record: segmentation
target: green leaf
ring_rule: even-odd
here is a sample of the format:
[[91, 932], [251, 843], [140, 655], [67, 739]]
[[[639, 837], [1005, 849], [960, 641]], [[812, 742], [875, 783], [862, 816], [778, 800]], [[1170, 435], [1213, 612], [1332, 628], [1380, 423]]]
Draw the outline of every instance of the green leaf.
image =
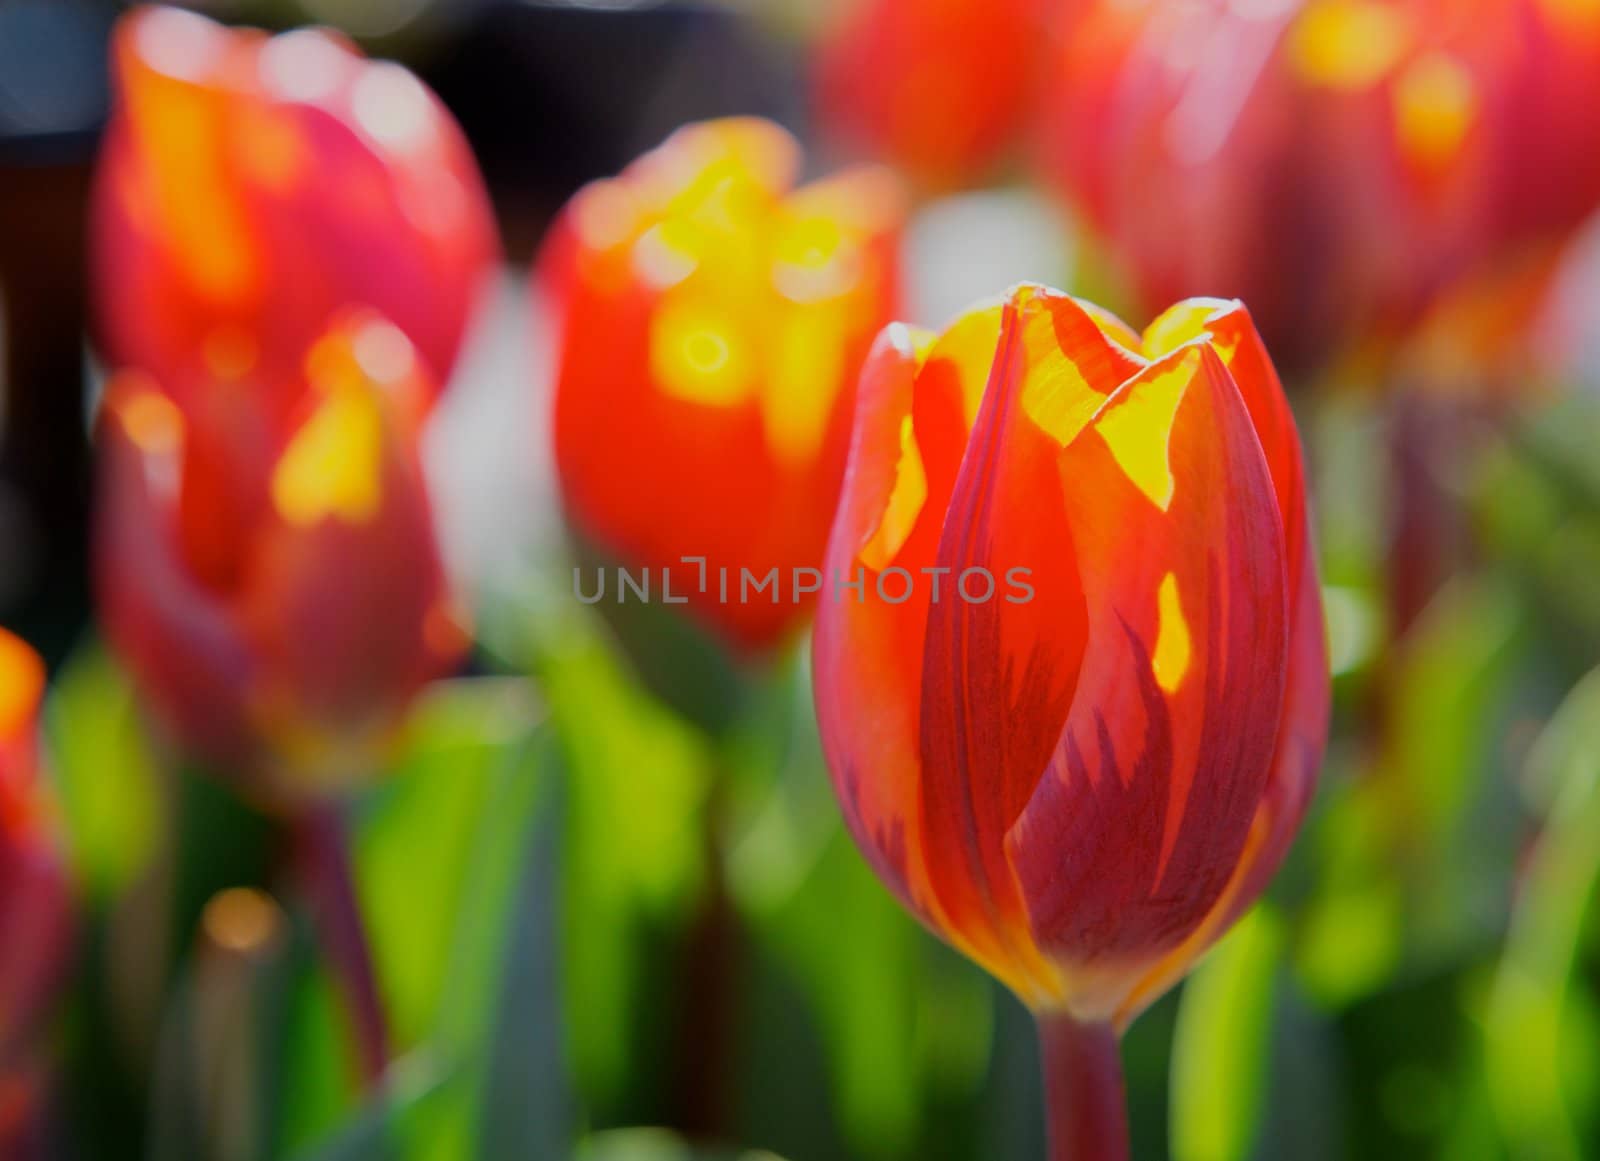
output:
[[783, 1161], [776, 1154], [763, 1150], [701, 1150], [693, 1148], [670, 1132], [657, 1129], [627, 1129], [595, 1134], [583, 1141], [574, 1156], [575, 1161]]
[[1182, 991], [1172, 1050], [1171, 1073], [1171, 1145], [1174, 1161], [1242, 1161], [1249, 1156], [1260, 1125], [1266, 1069], [1271, 1054], [1270, 1037], [1275, 975], [1284, 942], [1280, 921], [1264, 906], [1258, 906], [1235, 927], [1198, 966]]
[[[295, 1161], [400, 1161], [408, 1155], [406, 1141], [416, 1133], [418, 1123], [434, 1118], [441, 1103], [458, 1090], [458, 1082], [439, 1070], [436, 1060], [420, 1054], [397, 1065], [379, 1097], [331, 1137], [315, 1147], [292, 1155]], [[459, 1152], [453, 1156], [459, 1161], [471, 1155]]]
[[[841, 825], [836, 822], [831, 840], [808, 876], [788, 899], [755, 917], [759, 933], [790, 972], [820, 1030], [829, 1064], [833, 1101], [844, 1134], [863, 1156], [904, 1156], [917, 1136], [929, 1072], [974, 1076], [986, 1057], [990, 1019], [983, 981], [974, 974], [955, 977], [926, 970], [937, 949], [872, 874]], [[957, 1014], [968, 1020], [960, 1030], [941, 1027], [939, 1022]]]
[[94, 899], [104, 902], [130, 885], [148, 865], [165, 838], [161, 813], [157, 763], [152, 742], [145, 731], [129, 680], [97, 641], [81, 645], [64, 667], [47, 700], [46, 717], [49, 747], [64, 818], [70, 854], [77, 878]]
[[[465, 896], [469, 876], [479, 859], [491, 800], [505, 792], [506, 768], [512, 749], [526, 738], [538, 719], [537, 703], [527, 683], [513, 679], [474, 679], [436, 685], [420, 700], [407, 726], [404, 747], [394, 770], [361, 810], [354, 841], [354, 861], [360, 901], [391, 1022], [391, 1037], [401, 1048], [419, 1043], [435, 1025], [446, 979], [461, 945], [445, 934], [457, 931], [463, 921], [495, 909], [488, 901]], [[526, 822], [529, 803], [519, 801], [509, 817]], [[519, 779], [531, 797], [536, 778]], [[495, 802], [497, 814], [508, 804]]]
[[1527, 865], [1513, 920], [1488, 1007], [1485, 1026], [1485, 1058], [1491, 1103], [1514, 1157], [1576, 1160], [1584, 1156], [1582, 1128], [1592, 1127], [1600, 1054], [1596, 1051], [1594, 1002], [1576, 979], [1583, 933], [1600, 877], [1600, 699], [1600, 670], [1593, 671], [1573, 690], [1545, 730], [1529, 759], [1532, 782], [1551, 788], [1555, 795], [1544, 830]]
[[1404, 966], [1437, 963], [1492, 944], [1503, 909], [1502, 868], [1516, 856], [1516, 813], [1498, 763], [1501, 740], [1518, 710], [1528, 654], [1523, 606], [1517, 592], [1497, 573], [1456, 577], [1439, 593], [1385, 662], [1385, 729], [1373, 763], [1342, 783], [1331, 781], [1311, 837], [1318, 871], [1316, 892], [1308, 902], [1297, 938], [1296, 961], [1308, 993], [1328, 1007], [1344, 1006], [1380, 988]]
[[[357, 875], [381, 984], [389, 999], [399, 1043], [421, 1043], [423, 1052], [453, 1083], [408, 1119], [405, 1157], [412, 1161], [455, 1161], [471, 1157], [553, 1155], [565, 1149], [568, 1132], [553, 970], [531, 970], [554, 939], [549, 870], [532, 859], [540, 813], [551, 800], [553, 754], [530, 685], [522, 679], [475, 679], [436, 686], [408, 726], [408, 746], [395, 776], [362, 818], [357, 845]], [[511, 1123], [491, 1118], [490, 1096], [512, 1084], [523, 1085], [518, 1107], [529, 1114]], [[498, 1004], [510, 987], [539, 992], [520, 995], [542, 1018], [512, 1027]], [[499, 1068], [519, 1074], [508, 1083]]]
[[[284, 1066], [289, 1143], [314, 1158], [393, 1157], [397, 1161], [468, 1161], [476, 1157], [565, 1156], [570, 1138], [554, 969], [540, 959], [554, 954], [550, 833], [537, 822], [553, 819], [553, 750], [532, 687], [523, 679], [476, 678], [437, 684], [424, 693], [408, 724], [393, 770], [357, 809], [351, 845], [357, 892], [398, 1059], [377, 1098], [356, 1106], [341, 1079], [352, 1076], [343, 1003], [319, 966], [301, 985]], [[508, 1120], [492, 1101], [515, 1088], [519, 1115]], [[514, 988], [520, 1008], [503, 1006]]]
[[291, 1065], [279, 1069], [276, 1118], [273, 1136], [279, 1147], [273, 1152], [294, 1154], [335, 1136], [351, 1112], [359, 1106], [358, 1064], [339, 990], [308, 944], [303, 944], [285, 970], [281, 1057]]
[[655, 942], [662, 931], [681, 927], [705, 882], [706, 866], [705, 814], [717, 766], [709, 738], [660, 706], [640, 687], [590, 618], [576, 618], [547, 643], [538, 667], [566, 768], [561, 941], [569, 1041], [580, 1086], [592, 1103], [621, 1101], [639, 1060], [653, 1055], [643, 1038], [661, 1034], [662, 1023], [644, 1016], [645, 994], [660, 984]]

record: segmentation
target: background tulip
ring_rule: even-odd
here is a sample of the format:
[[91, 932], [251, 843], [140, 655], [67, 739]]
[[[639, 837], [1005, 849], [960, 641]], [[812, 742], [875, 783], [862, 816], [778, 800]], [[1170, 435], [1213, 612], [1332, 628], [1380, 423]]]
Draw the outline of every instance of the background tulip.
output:
[[0, 628], [0, 1152], [8, 1157], [29, 1155], [25, 1142], [38, 1096], [34, 1054], [53, 996], [65, 979], [70, 941], [70, 904], [66, 870], [53, 819], [42, 797], [38, 713], [46, 675], [39, 659], [20, 639]]
[[318, 28], [274, 36], [223, 27], [190, 12], [158, 7], [134, 9], [118, 26], [113, 48], [115, 107], [103, 145], [91, 222], [93, 282], [102, 354], [112, 367], [142, 370], [163, 384], [191, 373], [198, 360], [210, 377], [229, 379], [252, 373], [281, 390], [293, 387], [302, 355], [339, 312], [351, 307], [376, 308], [415, 343], [435, 390], [445, 385], [497, 247], [489, 203], [472, 154], [450, 115], [422, 83], [398, 64], [366, 61], [344, 37]]
[[[897, 297], [896, 246], [902, 211], [898, 186], [879, 169], [850, 170], [794, 189], [799, 147], [780, 127], [757, 120], [726, 120], [684, 128], [621, 174], [579, 191], [556, 224], [541, 260], [541, 280], [557, 304], [559, 361], [555, 406], [555, 451], [565, 504], [572, 521], [603, 550], [632, 566], [673, 570], [674, 593], [727, 641], [747, 651], [771, 647], [803, 620], [811, 602], [791, 599], [791, 569], [819, 566], [843, 470], [855, 376], [877, 330], [892, 316]], [[741, 568], [759, 577], [778, 568], [782, 592], [745, 601], [718, 598], [722, 569], [737, 587]], [[697, 565], [681, 563], [684, 556], [705, 557], [705, 586]]]
[[1038, 0], [858, 0], [841, 6], [819, 49], [816, 66], [816, 99], [821, 119], [841, 137], [897, 164], [933, 188], [965, 185], [986, 175], [1016, 142], [1028, 121], [1039, 75], [1039, 49], [1049, 4]]
[[[1273, 368], [1242, 306], [1209, 300], [1179, 303], [1139, 336], [1097, 309], [1042, 287], [1020, 286], [1000, 305], [975, 308], [938, 337], [894, 325], [883, 333], [863, 374], [850, 468], [828, 555], [828, 570], [868, 576], [868, 599], [822, 603], [814, 643], [815, 694], [826, 755], [851, 831], [881, 878], [929, 927], [1005, 981], [1041, 1018], [1058, 1156], [1113, 1158], [1123, 1148], [1113, 1035], [1172, 983], [1259, 893], [1282, 857], [1309, 799], [1327, 728], [1328, 670], [1297, 436]], [[894, 569], [946, 583], [938, 598], [926, 581], [900, 604], [873, 597], [870, 579]], [[969, 569], [1000, 576], [1028, 568], [1032, 597], [960, 587]]]
[[101, 462], [97, 587], [108, 634], [155, 709], [184, 744], [225, 769], [265, 775], [253, 788], [263, 794], [306, 792], [370, 772], [413, 691], [456, 658], [463, 643], [450, 611], [412, 428], [388, 397], [417, 398], [426, 377], [411, 347], [391, 324], [360, 314], [342, 322], [311, 349], [293, 394], [302, 405], [282, 431], [260, 425], [245, 401], [257, 397], [250, 384], [188, 384], [170, 393], [140, 372], [122, 373], [108, 388], [100, 426]]
[[1548, 272], [1555, 251], [1600, 199], [1593, 103], [1600, 62], [1600, 25], [1584, 7], [1527, 0], [1466, 3], [1455, 0], [1304, 0], [1278, 5], [1118, 3], [1095, 1], [1068, 6], [1042, 128], [1049, 168], [1125, 270], [1146, 307], [1193, 293], [1236, 294], [1250, 302], [1276, 359], [1292, 372], [1314, 371], [1359, 345], [1387, 347], [1447, 301], [1464, 300], [1472, 325], [1450, 329], [1469, 345], [1517, 337], [1539, 297], [1528, 292], [1530, 273]]

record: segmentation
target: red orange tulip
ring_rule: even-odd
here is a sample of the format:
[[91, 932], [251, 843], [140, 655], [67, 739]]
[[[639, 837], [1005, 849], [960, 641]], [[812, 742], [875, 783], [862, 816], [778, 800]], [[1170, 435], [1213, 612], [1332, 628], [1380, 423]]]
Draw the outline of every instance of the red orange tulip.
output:
[[63, 981], [70, 941], [70, 908], [66, 868], [42, 795], [38, 713], [44, 686], [44, 669], [37, 656], [19, 639], [0, 628], [0, 1153], [12, 1157], [27, 1123], [35, 1091], [30, 1060], [51, 998]]
[[312, 347], [288, 396], [302, 401], [281, 430], [257, 422], [250, 385], [189, 383], [170, 391], [142, 372], [125, 372], [110, 384], [102, 411], [97, 587], [105, 627], [152, 707], [183, 745], [228, 771], [249, 776], [249, 786], [265, 798], [294, 797], [371, 773], [412, 692], [455, 658], [462, 641], [453, 624], [412, 427], [390, 402], [427, 393], [421, 361], [393, 325], [359, 314], [343, 321]]
[[1501, 303], [1500, 314], [1526, 315], [1528, 269], [1548, 266], [1557, 248], [1600, 201], [1600, 126], [1590, 113], [1600, 91], [1600, 22], [1591, 6], [1534, 0], [1298, 0], [1287, 4], [1247, 5], [1218, 0], [1172, 4], [1078, 0], [1061, 39], [1043, 130], [1054, 175], [1123, 263], [1147, 306], [1196, 292], [1236, 294], [1249, 301], [1280, 364], [1310, 372], [1360, 347], [1388, 351], [1425, 315], [1460, 293], [1476, 304], [1469, 341], [1480, 345], [1484, 331], [1517, 328], [1484, 315], [1486, 295]]
[[306, 351], [339, 313], [354, 306], [378, 310], [414, 342], [436, 388], [445, 384], [497, 244], [486, 194], [468, 146], [448, 112], [415, 77], [396, 64], [366, 61], [342, 36], [316, 28], [274, 36], [223, 27], [195, 14], [161, 7], [135, 9], [119, 23], [113, 46], [115, 108], [103, 148], [91, 226], [93, 279], [102, 354], [114, 368], [141, 370], [163, 383], [192, 374], [197, 363], [214, 380], [251, 374], [287, 390]]
[[[855, 379], [876, 331], [893, 315], [897, 291], [895, 252], [902, 205], [897, 185], [878, 169], [852, 169], [795, 189], [799, 150], [787, 132], [764, 121], [731, 119], [683, 128], [616, 178], [579, 191], [558, 222], [541, 261], [542, 281], [557, 305], [560, 360], [555, 405], [555, 451], [566, 507], [574, 523], [604, 550], [629, 566], [673, 570], [673, 583], [690, 610], [737, 648], [753, 651], [772, 647], [804, 619], [812, 599], [792, 592], [792, 569], [819, 567], [844, 465]], [[776, 567], [784, 587], [751, 600], [722, 599], [720, 575], [763, 577]]]
[[[814, 641], [814, 688], [827, 759], [852, 834], [881, 878], [931, 929], [1005, 981], [1042, 1019], [1054, 1085], [1075, 1089], [1074, 1068], [1100, 1076], [1115, 1059], [1114, 1033], [1169, 987], [1257, 896], [1283, 857], [1309, 799], [1325, 738], [1329, 677], [1298, 437], [1274, 369], [1242, 305], [1201, 299], [1173, 306], [1140, 335], [1096, 308], [1042, 287], [1021, 286], [1000, 304], [975, 308], [938, 336], [895, 325], [883, 332], [863, 372], [850, 465], [827, 555], [830, 574], [865, 578], [864, 593], [820, 604]], [[1116, 1157], [1114, 1124], [1081, 1129], [1108, 1134], [1084, 1157]], [[992, 589], [983, 576], [1026, 581]]]
[[966, 184], [985, 176], [1015, 143], [1031, 115], [1044, 25], [1041, 17], [1050, 5], [1039, 0], [854, 0], [828, 32], [817, 56], [818, 109], [825, 124], [937, 188]]

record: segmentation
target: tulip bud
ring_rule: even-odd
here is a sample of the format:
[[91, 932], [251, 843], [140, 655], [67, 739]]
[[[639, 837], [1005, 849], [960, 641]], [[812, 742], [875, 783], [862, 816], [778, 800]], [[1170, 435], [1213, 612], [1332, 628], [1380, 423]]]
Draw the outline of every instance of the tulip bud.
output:
[[985, 176], [1019, 137], [1035, 93], [1046, 6], [1038, 0], [854, 0], [829, 30], [819, 51], [816, 81], [819, 112], [825, 125], [902, 167], [935, 189], [969, 184]]
[[[605, 553], [657, 575], [670, 568], [672, 596], [727, 641], [748, 652], [770, 648], [802, 622], [816, 596], [794, 584], [795, 569], [818, 569], [847, 450], [854, 381], [875, 333], [892, 315], [897, 295], [896, 249], [903, 208], [897, 184], [876, 168], [847, 171], [795, 189], [798, 147], [782, 128], [758, 120], [727, 120], [686, 127], [613, 179], [588, 185], [566, 207], [541, 258], [542, 282], [556, 302], [559, 363], [554, 422], [557, 464], [569, 517]], [[740, 593], [743, 573], [762, 581], [775, 569], [778, 588]]]
[[306, 349], [347, 307], [370, 307], [389, 319], [414, 342], [436, 389], [446, 382], [497, 247], [488, 200], [469, 148], [448, 112], [418, 79], [397, 64], [367, 61], [337, 33], [305, 28], [271, 38], [252, 30], [231, 30], [178, 8], [136, 8], [119, 23], [112, 48], [115, 106], [103, 145], [91, 221], [92, 265], [101, 351], [110, 366], [142, 371], [164, 385], [188, 373], [197, 360], [211, 379], [232, 380], [248, 374], [288, 389]]
[[[1042, 287], [1020, 286], [1002, 304], [974, 308], [939, 337], [895, 325], [883, 332], [863, 372], [850, 465], [827, 556], [829, 572], [867, 571], [867, 599], [822, 603], [813, 642], [815, 696], [827, 760], [851, 831], [876, 872], [931, 929], [999, 977], [1042, 1016], [1119, 1029], [1171, 985], [1257, 896], [1281, 860], [1308, 803], [1326, 736], [1329, 677], [1298, 437], [1274, 369], [1242, 305], [1201, 299], [1173, 307], [1140, 336], [1098, 309]], [[909, 600], [884, 601], [875, 580], [893, 571], [896, 597], [911, 582]]]
[[425, 375], [410, 346], [393, 326], [370, 315], [345, 318], [307, 353], [299, 380], [285, 395], [302, 401], [281, 429], [257, 424], [248, 403], [262, 394], [249, 385], [187, 383], [170, 392], [142, 372], [124, 372], [109, 385], [102, 412], [96, 581], [105, 629], [149, 704], [182, 744], [230, 773], [250, 774], [250, 788], [265, 799], [290, 798], [371, 773], [413, 693], [460, 655], [462, 637], [452, 621], [412, 426], [393, 402], [426, 395]]
[[[1600, 24], [1584, 6], [1525, 0], [1418, 5], [1384, 0], [1299, 0], [1286, 4], [1127, 4], [1086, 0], [1070, 22], [1050, 77], [1046, 158], [1057, 181], [1107, 242], [1147, 306], [1197, 292], [1235, 294], [1252, 303], [1269, 345], [1285, 368], [1308, 373], [1355, 352], [1388, 353], [1441, 304], [1464, 294], [1479, 305], [1467, 342], [1479, 342], [1486, 329], [1516, 335], [1531, 313], [1525, 288], [1530, 262], [1548, 274], [1553, 254], [1600, 200], [1600, 125], [1588, 112], [1600, 90]], [[1484, 300], [1498, 301], [1502, 320], [1484, 316]], [[1485, 282], [1515, 291], [1489, 294]]]
[[37, 717], [44, 686], [44, 669], [37, 656], [19, 639], [0, 628], [0, 1093], [0, 1152], [9, 1157], [27, 1128], [35, 1084], [33, 1054], [51, 1001], [66, 974], [70, 944], [71, 914], [66, 867], [43, 791]]

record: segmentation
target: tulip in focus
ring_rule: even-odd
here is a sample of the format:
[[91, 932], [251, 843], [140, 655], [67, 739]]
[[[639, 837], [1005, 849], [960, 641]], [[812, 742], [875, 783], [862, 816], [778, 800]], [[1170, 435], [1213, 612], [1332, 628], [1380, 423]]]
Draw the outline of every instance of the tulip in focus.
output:
[[[783, 129], [759, 120], [723, 120], [686, 127], [616, 177], [581, 189], [563, 213], [541, 259], [541, 279], [556, 304], [560, 356], [554, 421], [557, 464], [569, 517], [599, 548], [629, 566], [671, 571], [675, 597], [725, 640], [746, 653], [772, 648], [804, 620], [812, 598], [794, 599], [793, 568], [819, 568], [844, 468], [855, 379], [876, 332], [893, 316], [897, 297], [896, 254], [903, 202], [896, 182], [875, 167], [846, 171], [795, 189], [799, 147]], [[747, 600], [719, 597], [723, 569], [737, 589], [742, 568], [759, 578], [776, 567], [782, 588]]]
[[426, 372], [404, 335], [384, 320], [362, 313], [345, 318], [310, 349], [291, 391], [302, 403], [282, 428], [263, 427], [239, 400], [254, 395], [250, 385], [189, 383], [170, 390], [141, 371], [123, 372], [109, 385], [102, 410], [96, 581], [104, 626], [144, 697], [181, 744], [226, 772], [243, 777], [259, 799], [288, 801], [374, 772], [413, 692], [456, 660], [463, 641], [451, 615], [412, 426], [393, 401], [427, 395]]
[[[1308, 804], [1325, 740], [1329, 692], [1327, 656], [1298, 437], [1273, 365], [1242, 305], [1197, 299], [1170, 308], [1141, 336], [1097, 308], [1038, 286], [1020, 286], [1000, 305], [975, 307], [938, 337], [894, 324], [882, 334], [863, 372], [850, 465], [827, 556], [830, 573], [865, 577], [864, 596], [822, 601], [814, 637], [814, 689], [826, 755], [851, 832], [877, 873], [924, 924], [1005, 982], [1039, 1017], [1056, 1156], [1112, 1161], [1127, 1150], [1115, 1037], [1253, 903], [1281, 861]], [[1024, 569], [1031, 592], [983, 581]]]
[[972, 183], [984, 177], [1017, 140], [1033, 105], [1047, 4], [1039, 0], [849, 0], [819, 49], [816, 83], [819, 112], [825, 124], [939, 190]]
[[233, 380], [248, 374], [288, 389], [307, 349], [347, 307], [370, 307], [387, 317], [414, 342], [436, 389], [446, 383], [497, 247], [487, 195], [466, 141], [445, 108], [411, 73], [393, 63], [368, 61], [336, 32], [305, 28], [274, 37], [250, 30], [232, 30], [180, 9], [135, 8], [119, 24], [112, 44], [115, 107], [103, 147], [91, 220], [92, 268], [101, 351], [109, 366], [145, 372], [163, 385], [200, 367], [212, 379]]
[[44, 669], [38, 657], [19, 639], [0, 628], [0, 1156], [28, 1156], [26, 1142], [39, 1097], [35, 1053], [51, 998], [63, 982], [68, 966], [71, 917], [66, 867], [43, 796], [38, 714], [44, 687]]
[[1428, 354], [1439, 354], [1441, 319], [1481, 365], [1488, 334], [1507, 344], [1525, 329], [1540, 297], [1527, 288], [1546, 282], [1562, 245], [1600, 201], [1600, 23], [1593, 5], [1532, 0], [1314, 0], [1249, 5], [1218, 0], [1179, 4], [1075, 0], [1045, 97], [1047, 161], [1057, 180], [1120, 261], [1147, 307], [1199, 292], [1235, 294], [1249, 302], [1281, 367], [1296, 374], [1315, 372], [1346, 357], [1386, 356], [1429, 319]]

